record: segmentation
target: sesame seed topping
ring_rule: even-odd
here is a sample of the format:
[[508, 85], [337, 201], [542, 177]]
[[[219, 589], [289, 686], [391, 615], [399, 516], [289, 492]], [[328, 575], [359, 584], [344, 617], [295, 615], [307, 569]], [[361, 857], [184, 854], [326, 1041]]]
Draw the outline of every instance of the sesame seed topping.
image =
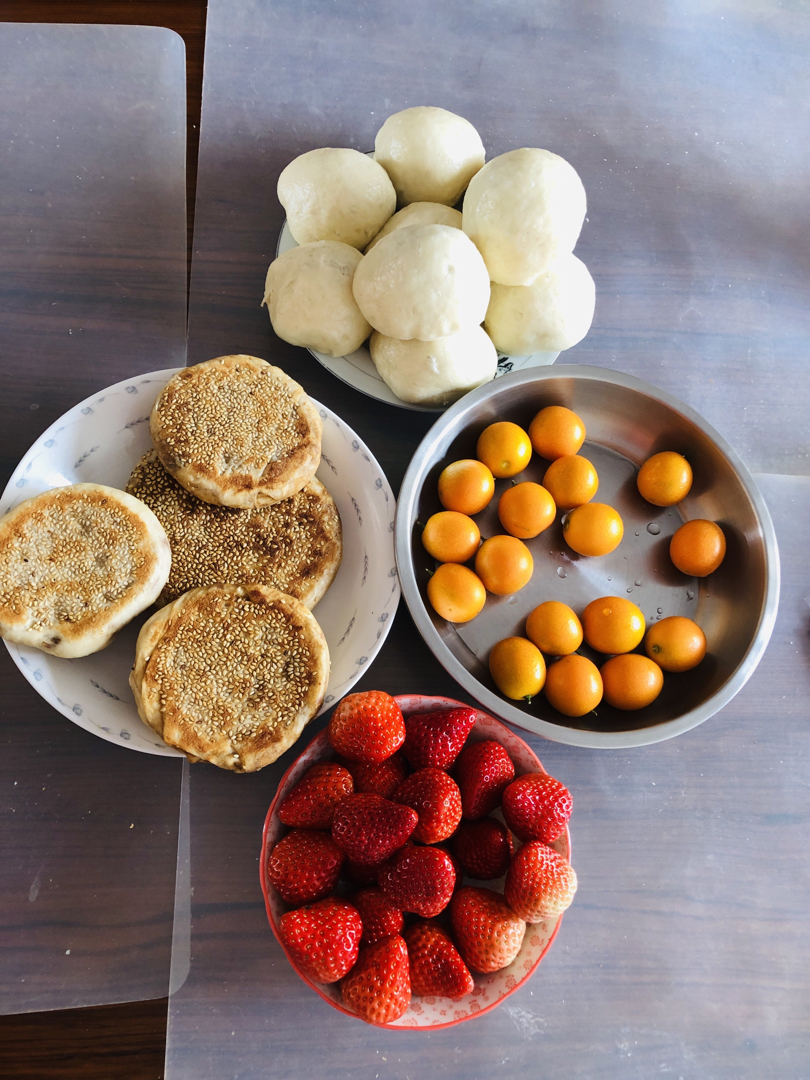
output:
[[168, 581], [157, 603], [166, 604], [190, 589], [225, 582], [240, 584], [262, 582], [293, 596], [310, 606], [320, 599], [336, 573], [342, 550], [340, 519], [334, 502], [322, 484], [314, 479], [297, 494], [270, 506], [243, 510], [209, 504], [188, 493], [163, 467], [153, 450], [136, 465], [125, 490], [143, 501], [155, 514], [166, 531], [172, 550], [172, 567]]
[[132, 590], [151, 574], [157, 558], [154, 544], [145, 523], [106, 489], [82, 485], [49, 490], [10, 513], [0, 524], [0, 623], [37, 629], [55, 625], [62, 633], [79, 634], [101, 614], [105, 616], [130, 596]]
[[237, 754], [230, 767], [242, 769], [243, 760], [281, 744], [273, 758], [290, 744], [286, 731], [300, 719], [302, 710], [313, 716], [321, 700], [312, 701], [312, 690], [325, 679], [328, 668], [328, 651], [315, 619], [296, 601], [278, 591], [259, 586], [241, 588], [224, 586], [194, 591], [178, 601], [146, 666], [143, 681], [148, 693], [159, 700], [167, 741], [201, 757]]

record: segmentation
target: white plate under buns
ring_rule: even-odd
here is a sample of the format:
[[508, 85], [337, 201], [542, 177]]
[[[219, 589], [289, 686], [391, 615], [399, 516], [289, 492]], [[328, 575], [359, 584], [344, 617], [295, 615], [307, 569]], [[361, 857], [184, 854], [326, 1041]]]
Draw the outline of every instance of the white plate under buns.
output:
[[[358, 350], [346, 356], [334, 357], [309, 349], [310, 353], [328, 370], [344, 382], [372, 398], [406, 409], [439, 414], [447, 407], [429, 407], [403, 401], [385, 383], [376, 368], [367, 345], [363, 344]], [[543, 352], [524, 356], [507, 356], [499, 353], [496, 379], [513, 371], [553, 364], [560, 352]], [[285, 219], [279, 238], [276, 253], [277, 257], [297, 245]]]

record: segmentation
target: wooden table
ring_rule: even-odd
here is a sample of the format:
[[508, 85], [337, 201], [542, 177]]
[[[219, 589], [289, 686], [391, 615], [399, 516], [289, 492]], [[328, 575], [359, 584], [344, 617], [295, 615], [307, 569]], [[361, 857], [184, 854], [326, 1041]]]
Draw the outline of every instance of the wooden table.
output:
[[[810, 684], [806, 651], [808, 583], [800, 540], [807, 525], [807, 262], [803, 242], [808, 26], [801, 12], [766, 9], [751, 0], [700, 11], [685, 4], [635, 13], [609, 5], [495, 4], [329, 5], [319, 0], [257, 4], [212, 2], [190, 327], [191, 361], [238, 349], [275, 359], [349, 421], [374, 449], [395, 487], [428, 420], [370, 403], [330, 378], [306, 354], [274, 341], [254, 295], [273, 252], [282, 213], [273, 198], [274, 179], [291, 156], [318, 145], [369, 146], [384, 115], [411, 104], [438, 103], [467, 115], [480, 129], [491, 155], [518, 145], [547, 145], [575, 162], [589, 190], [590, 211], [580, 250], [596, 276], [599, 301], [594, 329], [568, 359], [629, 370], [685, 398], [727, 436], [761, 478], [782, 547], [786, 589], [772, 646], [748, 688], [719, 716], [680, 740], [633, 753], [578, 753], [554, 744], [533, 743], [550, 770], [569, 781], [579, 802], [573, 835], [583, 889], [536, 983], [542, 1006], [523, 1002], [427, 1045], [353, 1029], [358, 1047], [343, 1045], [332, 1015], [291, 977], [267, 929], [255, 880], [254, 832], [267, 796], [260, 778], [248, 778], [238, 803], [214, 770], [194, 772], [191, 803], [195, 900], [191, 908], [192, 978], [173, 998], [168, 1080], [227, 1075], [223, 1036], [238, 1027], [244, 1039], [233, 1065], [257, 1076], [271, 1049], [275, 1076], [348, 1073], [385, 1076], [453, 1074], [454, 1053], [470, 1078], [498, 1067], [523, 1076], [530, 1050], [549, 1076], [646, 1077], [657, 1074], [716, 1080], [767, 1075], [792, 1080], [807, 1073], [807, 921], [801, 897], [809, 884], [804, 842], [808, 753], [804, 703]], [[453, 694], [453, 685], [426, 651], [403, 608], [383, 653], [362, 685]], [[110, 1058], [119, 1024], [135, 1035], [143, 1018], [166, 1013], [164, 1004], [92, 1011], [113, 1037], [95, 1046], [98, 1075], [158, 1076], [159, 1040], [152, 1061]], [[72, 1075], [46, 1071], [47, 1048], [78, 1043], [74, 1017], [7, 1021], [6, 1037], [36, 1038], [43, 1057], [14, 1075]], [[30, 4], [35, 19], [53, 11], [152, 12], [158, 4], [89, 6]], [[490, 1019], [504, 1045], [516, 1045], [513, 1066], [496, 1061], [483, 1033]], [[224, 881], [210, 857], [227, 844], [232, 875]], [[218, 821], [204, 814], [205, 800], [233, 815]], [[464, 1061], [465, 1046], [477, 1048], [479, 1066]], [[92, 1076], [91, 1065], [75, 1063], [75, 1074]]]
[[[570, 826], [580, 891], [537, 975], [498, 1009], [460, 1027], [424, 1034], [359, 1028], [326, 1006], [296, 978], [269, 932], [256, 881], [256, 842], [268, 801], [263, 773], [238, 788], [210, 769], [190, 772], [190, 929], [175, 937], [192, 955], [189, 977], [170, 999], [166, 1080], [258, 1080], [272, 1061], [273, 1076], [485, 1077], [588, 1076], [611, 1080], [672, 1074], [688, 1080], [795, 1079], [807, 1066], [810, 926], [802, 911], [810, 876], [803, 835], [810, 747], [804, 704], [810, 681], [806, 643], [810, 586], [801, 541], [810, 509], [807, 258], [802, 234], [810, 153], [800, 134], [807, 121], [809, 23], [803, 14], [726, 0], [707, 11], [684, 1], [644, 11], [616, 3], [379, 1], [359, 7], [330, 0], [210, 0], [189, 327], [191, 361], [239, 348], [277, 362], [353, 427], [382, 463], [395, 490], [430, 418], [374, 402], [329, 375], [312, 357], [273, 338], [258, 300], [283, 217], [273, 192], [278, 173], [295, 155], [321, 145], [370, 149], [384, 117], [406, 106], [437, 103], [473, 121], [491, 157], [521, 145], [549, 147], [576, 165], [589, 195], [588, 219], [576, 249], [597, 281], [597, 312], [589, 336], [557, 361], [617, 368], [660, 386], [693, 407], [726, 437], [756, 476], [774, 517], [783, 563], [783, 601], [771, 645], [749, 685], [712, 720], [671, 741], [630, 751], [590, 751], [528, 737], [547, 769], [570, 785], [577, 808]], [[358, 687], [462, 696], [420, 639], [403, 605], [383, 649]], [[269, 767], [270, 790], [286, 761]]]

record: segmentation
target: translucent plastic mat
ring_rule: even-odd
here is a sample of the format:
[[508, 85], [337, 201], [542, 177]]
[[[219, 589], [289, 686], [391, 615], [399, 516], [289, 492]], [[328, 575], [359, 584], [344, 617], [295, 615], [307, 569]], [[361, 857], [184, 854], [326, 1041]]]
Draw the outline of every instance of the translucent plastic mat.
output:
[[[0, 24], [0, 468], [3, 484], [32, 441], [69, 407], [121, 378], [185, 362], [186, 252], [185, 189], [185, 58], [182, 40], [170, 30], [146, 27]], [[34, 692], [0, 647], [2, 851], [0, 858], [0, 1012], [66, 1008], [160, 997], [168, 988], [181, 762], [148, 757], [102, 741], [61, 717]]]

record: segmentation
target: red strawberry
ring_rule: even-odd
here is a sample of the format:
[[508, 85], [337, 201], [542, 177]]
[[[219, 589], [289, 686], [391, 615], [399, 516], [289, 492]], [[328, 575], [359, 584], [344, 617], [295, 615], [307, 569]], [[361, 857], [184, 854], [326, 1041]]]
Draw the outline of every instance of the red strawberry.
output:
[[348, 770], [333, 762], [322, 762], [312, 766], [285, 798], [278, 811], [279, 818], [286, 826], [315, 829], [330, 829], [335, 806], [340, 799], [354, 790], [352, 777]]
[[446, 997], [454, 1000], [459, 1000], [474, 990], [474, 980], [449, 936], [438, 924], [430, 922], [417, 922], [403, 933], [408, 948], [412, 993], [422, 996]]
[[417, 769], [428, 767], [447, 769], [454, 763], [476, 721], [476, 711], [468, 707], [459, 707], [443, 711], [411, 715], [405, 719], [406, 735], [403, 751], [413, 767]]
[[403, 744], [405, 737], [405, 725], [401, 711], [393, 697], [381, 691], [368, 691], [347, 696], [336, 706], [328, 725], [328, 740], [335, 750], [349, 760], [367, 763], [379, 763], [393, 755]]
[[377, 881], [379, 866], [366, 866], [356, 862], [347, 857], [343, 864], [342, 871], [342, 878], [347, 881], [357, 886], [368, 886], [375, 885]]
[[399, 1018], [407, 1010], [411, 996], [408, 954], [404, 939], [397, 935], [382, 940], [361, 949], [357, 961], [351, 971], [342, 981], [341, 988], [344, 1003], [366, 1021], [378, 1025], [385, 1025]]
[[499, 970], [509, 965], [518, 954], [525, 934], [526, 923], [510, 909], [499, 894], [490, 889], [474, 887], [463, 887], [455, 892], [450, 907], [451, 925], [457, 946], [462, 957], [470, 969], [485, 973]]
[[345, 797], [339, 802], [335, 810], [332, 827], [332, 836], [337, 843], [353, 861], [368, 866], [375, 866], [382, 862], [405, 843], [418, 823], [417, 813], [411, 809], [371, 793], [356, 793]]
[[572, 813], [572, 798], [567, 788], [559, 781], [545, 773], [533, 772], [519, 776], [507, 786], [502, 797], [502, 812], [508, 826], [520, 840], [541, 840], [549, 845], [562, 834]]
[[383, 761], [378, 763], [347, 762], [347, 767], [354, 781], [354, 790], [358, 792], [371, 792], [386, 798], [390, 798], [408, 774], [407, 762], [400, 751]]
[[500, 804], [503, 790], [515, 776], [514, 766], [506, 750], [498, 742], [487, 740], [466, 745], [459, 756], [456, 768], [456, 776], [461, 793], [464, 818], [476, 819], [485, 817]]
[[289, 833], [273, 848], [268, 860], [267, 872], [269, 880], [287, 904], [294, 906], [311, 903], [326, 896], [333, 891], [339, 878], [341, 865], [345, 857], [344, 853], [328, 833], [311, 830], [295, 829]]
[[463, 868], [450, 847], [449, 841], [439, 843], [432, 846], [434, 850], [446, 852], [451, 861], [455, 876], [455, 885], [460, 886], [463, 876]]
[[496, 819], [490, 817], [473, 821], [462, 821], [453, 838], [453, 850], [464, 871], [468, 876], [478, 880], [488, 880], [498, 878], [505, 874], [511, 862], [513, 844], [511, 836], [505, 825]]
[[448, 838], [454, 833], [461, 819], [462, 811], [461, 796], [457, 784], [446, 772], [437, 768], [424, 768], [415, 772], [402, 783], [393, 796], [395, 802], [409, 806], [417, 812], [419, 819], [412, 837], [428, 845]]
[[507, 874], [504, 891], [505, 900], [516, 914], [530, 923], [536, 923], [548, 918], [555, 918], [568, 908], [572, 901], [577, 887], [577, 878], [575, 872], [566, 858], [540, 841], [534, 840], [523, 845], [518, 851]]
[[341, 979], [355, 964], [364, 927], [360, 915], [354, 906], [338, 897], [330, 896], [314, 904], [286, 912], [279, 921], [279, 935], [294, 964], [316, 982], [331, 983]]
[[377, 888], [364, 888], [353, 895], [352, 902], [360, 914], [363, 926], [362, 945], [371, 944], [386, 937], [403, 933], [404, 917], [402, 910], [397, 907]]
[[382, 891], [393, 903], [404, 911], [413, 912], [427, 918], [437, 915], [447, 906], [453, 893], [456, 877], [451, 857], [445, 852], [436, 848], [409, 846], [394, 855], [379, 871], [379, 886]]

